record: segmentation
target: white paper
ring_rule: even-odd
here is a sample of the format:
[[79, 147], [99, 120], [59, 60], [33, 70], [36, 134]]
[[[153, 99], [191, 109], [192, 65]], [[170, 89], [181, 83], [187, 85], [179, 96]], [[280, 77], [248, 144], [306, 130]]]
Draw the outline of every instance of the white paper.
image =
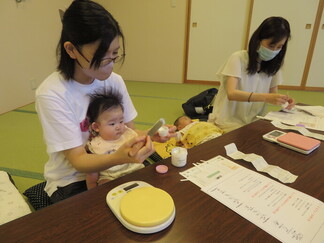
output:
[[239, 168], [239, 165], [222, 157], [220, 158], [216, 157], [216, 158], [211, 159], [202, 163], [194, 163], [195, 166], [182, 172], [180, 172], [181, 175], [195, 184], [201, 188], [205, 186], [209, 185], [213, 182], [218, 180], [223, 177], [224, 177], [231, 172]]
[[284, 129], [297, 131], [303, 135], [306, 136], [321, 140], [324, 140], [324, 135], [322, 134], [311, 132], [304, 127], [296, 126], [287, 125], [283, 124], [279, 121], [273, 121], [271, 122], [275, 127], [279, 128]]
[[277, 112], [271, 111], [265, 116], [260, 118], [268, 120], [279, 121], [286, 124], [296, 126], [302, 126], [311, 129], [322, 131], [324, 131], [324, 118], [311, 115], [301, 111], [297, 111], [293, 113], [281, 112]]
[[[313, 242], [311, 243], [323, 242], [324, 236], [324, 206], [323, 202], [264, 176], [251, 170], [245, 168], [236, 164], [235, 168], [228, 171], [225, 176], [221, 177], [201, 189], [206, 193], [254, 224], [270, 234], [282, 242]], [[233, 165], [234, 163], [221, 156], [218, 156], [209, 161], [213, 161], [213, 167], [216, 171], [219, 164], [221, 172], [224, 164]]]
[[324, 107], [322, 106], [303, 106], [295, 105], [295, 108], [302, 111], [306, 112], [312, 115], [317, 117], [324, 118]]
[[253, 153], [249, 154], [246, 154], [238, 150], [235, 144], [233, 143], [232, 143], [225, 146], [226, 154], [230, 157], [235, 160], [242, 159], [248, 162], [251, 162], [258, 172], [259, 171], [264, 172], [279, 180], [284, 183], [292, 183], [296, 180], [298, 176], [294, 175], [288, 171], [283, 169], [278, 166], [269, 165], [263, 157], [259, 155]]

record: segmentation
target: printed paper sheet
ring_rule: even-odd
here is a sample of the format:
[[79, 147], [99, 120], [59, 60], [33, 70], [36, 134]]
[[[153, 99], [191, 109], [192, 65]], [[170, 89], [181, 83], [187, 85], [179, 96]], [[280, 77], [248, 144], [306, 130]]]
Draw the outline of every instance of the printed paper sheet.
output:
[[209, 165], [205, 168], [212, 169], [212, 171], [205, 169], [203, 163], [179, 174], [184, 174], [190, 181], [192, 179], [203, 183], [202, 191], [206, 193], [273, 236], [283, 242], [310, 242], [314, 243], [323, 242], [324, 236], [324, 204], [319, 200], [282, 184], [251, 170], [245, 168], [221, 156], [216, 157], [207, 161]]

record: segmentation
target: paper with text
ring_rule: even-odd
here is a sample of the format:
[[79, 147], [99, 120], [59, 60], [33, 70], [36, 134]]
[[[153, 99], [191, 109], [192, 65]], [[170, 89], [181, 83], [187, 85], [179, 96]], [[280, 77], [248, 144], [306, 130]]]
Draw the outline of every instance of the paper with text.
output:
[[181, 175], [195, 184], [201, 188], [205, 186], [210, 185], [213, 181], [218, 180], [235, 170], [239, 168], [239, 165], [233, 162], [226, 160], [222, 162], [217, 163], [212, 159], [207, 161], [202, 161], [202, 163], [194, 163], [195, 166], [182, 172], [180, 172], [180, 176]]
[[316, 138], [314, 139], [324, 140], [324, 135], [322, 134], [311, 132], [307, 129], [305, 127], [295, 126], [287, 125], [283, 124], [279, 121], [272, 121], [271, 123], [276, 127], [282, 129], [292, 130], [297, 131], [303, 135], [309, 137]]
[[225, 164], [235, 169], [230, 170], [223, 176], [204, 187], [201, 190], [231, 209], [235, 212], [270, 234], [282, 242], [307, 242], [316, 243], [323, 242], [324, 236], [324, 204], [319, 200], [289, 187], [253, 171], [240, 166], [221, 156], [218, 156], [208, 161], [213, 161], [215, 170], [219, 164], [221, 171]]
[[324, 118], [322, 117], [317, 117], [306, 113], [301, 111], [297, 111], [293, 113], [271, 111], [265, 116], [260, 118], [268, 120], [277, 121], [279, 121], [286, 124], [296, 126], [303, 126], [307, 128], [322, 131], [324, 131]]

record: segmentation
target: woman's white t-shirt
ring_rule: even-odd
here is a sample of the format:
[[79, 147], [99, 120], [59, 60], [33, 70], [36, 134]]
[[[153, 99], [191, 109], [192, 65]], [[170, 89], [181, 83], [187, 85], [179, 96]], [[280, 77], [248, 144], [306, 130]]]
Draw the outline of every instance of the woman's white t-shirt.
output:
[[58, 189], [56, 187], [62, 187], [78, 181], [85, 180], [85, 174], [77, 171], [69, 162], [65, 157], [62, 151], [83, 145], [87, 142], [89, 135], [86, 119], [86, 115], [90, 99], [89, 94], [104, 89], [113, 89], [123, 94], [124, 118], [125, 123], [132, 121], [138, 115], [131, 100], [122, 77], [113, 72], [108, 79], [103, 81], [95, 80], [90, 85], [84, 85], [72, 80], [65, 80], [57, 71], [48, 76], [43, 82], [36, 91], [36, 109], [43, 128], [43, 133], [47, 148], [49, 159], [44, 168], [44, 176], [47, 182], [45, 189], [49, 196]]
[[265, 102], [252, 102], [230, 101], [227, 96], [226, 87], [227, 78], [230, 76], [237, 77], [238, 79], [237, 89], [243, 91], [258, 93], [269, 93], [270, 89], [282, 83], [282, 77], [280, 69], [274, 76], [269, 76], [262, 72], [251, 75], [247, 73], [248, 60], [249, 60], [248, 54], [246, 50], [242, 50], [232, 54], [228, 60], [220, 69], [217, 74], [221, 83], [220, 87], [213, 104], [213, 112], [210, 114], [209, 119], [226, 132], [230, 131], [257, 120], [257, 115], [263, 115], [266, 110], [267, 106]]

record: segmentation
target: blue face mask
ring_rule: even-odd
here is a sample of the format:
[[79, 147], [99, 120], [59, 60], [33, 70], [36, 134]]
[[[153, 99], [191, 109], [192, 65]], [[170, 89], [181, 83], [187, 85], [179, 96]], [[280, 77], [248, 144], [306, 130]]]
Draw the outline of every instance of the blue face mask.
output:
[[281, 50], [282, 49], [275, 51], [273, 51], [261, 45], [260, 44], [260, 48], [257, 50], [257, 54], [258, 53], [261, 60], [264, 61], [269, 61], [273, 59]]

